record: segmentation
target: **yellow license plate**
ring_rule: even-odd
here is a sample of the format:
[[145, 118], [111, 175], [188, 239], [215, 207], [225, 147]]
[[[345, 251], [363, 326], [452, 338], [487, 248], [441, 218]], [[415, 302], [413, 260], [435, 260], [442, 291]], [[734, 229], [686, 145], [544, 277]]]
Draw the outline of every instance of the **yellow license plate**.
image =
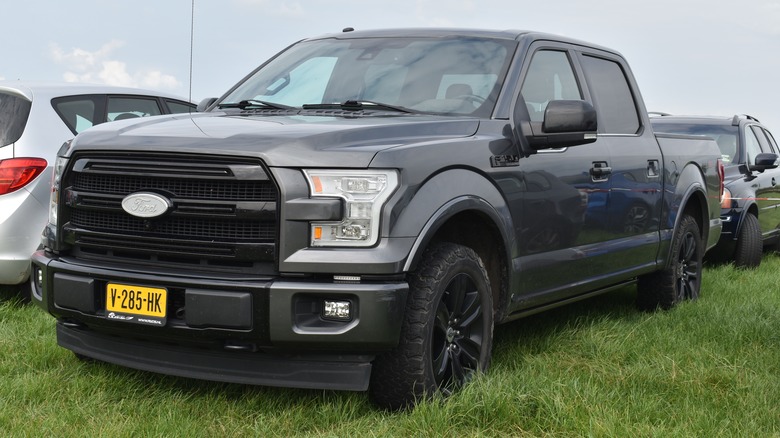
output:
[[165, 325], [166, 319], [167, 289], [163, 288], [158, 288], [134, 285], [108, 283], [106, 287], [106, 317], [110, 319], [115, 320], [160, 326]]

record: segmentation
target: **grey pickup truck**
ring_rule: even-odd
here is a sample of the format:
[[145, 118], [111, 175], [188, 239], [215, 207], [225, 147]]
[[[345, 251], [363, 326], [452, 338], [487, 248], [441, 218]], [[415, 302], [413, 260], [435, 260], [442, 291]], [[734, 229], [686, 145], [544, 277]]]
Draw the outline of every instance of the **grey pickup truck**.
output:
[[372, 401], [385, 408], [411, 407], [420, 397], [449, 393], [489, 366], [494, 325], [635, 283], [640, 309], [668, 308], [700, 294], [703, 253], [719, 240], [723, 169], [717, 144], [706, 138], [655, 135], [628, 64], [618, 52], [575, 40], [534, 32], [443, 29], [345, 31], [299, 41], [268, 60], [220, 98], [204, 100], [199, 113], [118, 122], [89, 129], [61, 147], [53, 180], [49, 222], [43, 234], [43, 249], [33, 254], [32, 299], [56, 318], [57, 343], [82, 357], [165, 374], [246, 384], [367, 391]]

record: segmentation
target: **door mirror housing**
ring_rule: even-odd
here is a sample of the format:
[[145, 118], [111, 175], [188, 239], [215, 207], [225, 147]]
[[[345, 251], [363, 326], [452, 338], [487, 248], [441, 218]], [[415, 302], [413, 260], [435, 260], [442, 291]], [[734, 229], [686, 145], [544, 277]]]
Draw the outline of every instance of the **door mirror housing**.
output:
[[524, 135], [528, 146], [534, 151], [575, 146], [594, 142], [597, 137], [597, 115], [593, 106], [588, 102], [581, 100], [553, 100], [548, 103], [544, 112], [544, 118], [542, 122], [516, 122], [516, 126], [525, 126]]
[[754, 164], [749, 165], [749, 169], [751, 172], [755, 171], [762, 172], [768, 169], [774, 169], [778, 167], [778, 155], [774, 153], [761, 153], [756, 155]]

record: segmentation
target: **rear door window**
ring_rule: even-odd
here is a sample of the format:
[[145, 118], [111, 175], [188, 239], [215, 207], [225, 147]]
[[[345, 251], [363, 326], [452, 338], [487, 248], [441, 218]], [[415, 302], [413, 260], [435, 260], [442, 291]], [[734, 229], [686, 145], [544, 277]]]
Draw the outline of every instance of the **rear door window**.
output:
[[625, 73], [619, 63], [594, 56], [584, 55], [581, 60], [598, 115], [598, 121], [599, 131], [609, 134], [634, 134], [638, 132], [640, 126], [638, 113], [633, 95]]
[[4, 93], [0, 93], [0, 147], [12, 144], [19, 140], [24, 130], [29, 116], [31, 105], [30, 101], [20, 96]]

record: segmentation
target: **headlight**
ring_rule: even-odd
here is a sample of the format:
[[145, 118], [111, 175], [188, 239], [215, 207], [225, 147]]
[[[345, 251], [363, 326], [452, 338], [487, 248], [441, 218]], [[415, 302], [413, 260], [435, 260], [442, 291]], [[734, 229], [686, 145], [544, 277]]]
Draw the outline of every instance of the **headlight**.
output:
[[62, 174], [68, 162], [67, 158], [57, 157], [52, 174], [51, 191], [50, 197], [49, 216], [48, 223], [56, 227], [57, 225], [57, 213], [61, 179]]
[[311, 222], [310, 246], [336, 246], [367, 247], [375, 244], [379, 236], [379, 224], [382, 207], [398, 185], [398, 173], [393, 170], [368, 170], [358, 171], [318, 170], [303, 170], [310, 187], [310, 196], [315, 197], [338, 197], [344, 200], [344, 212], [342, 220], [338, 222]]

